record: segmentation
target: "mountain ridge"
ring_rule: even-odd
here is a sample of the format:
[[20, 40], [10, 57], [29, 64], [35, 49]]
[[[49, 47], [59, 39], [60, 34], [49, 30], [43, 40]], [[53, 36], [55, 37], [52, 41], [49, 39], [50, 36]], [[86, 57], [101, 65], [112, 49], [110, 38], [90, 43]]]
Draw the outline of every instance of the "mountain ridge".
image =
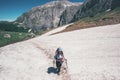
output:
[[[105, 16], [101, 13], [104, 13], [109, 12], [107, 14], [110, 16], [100, 18], [99, 17], [98, 15], [97, 17], [100, 19], [98, 19], [99, 21], [103, 20], [101, 21], [110, 20], [105, 23], [111, 23], [111, 20], [114, 19], [113, 24], [116, 20], [115, 17], [109, 13], [111, 11], [112, 11], [118, 7], [120, 7], [119, 2], [120, 4], [120, 1], [118, 0], [87, 0], [83, 3], [73, 3], [66, 0], [54, 0], [56, 1], [49, 2], [43, 5], [35, 7], [32, 8], [29, 12], [25, 13], [16, 20], [16, 22], [22, 23], [24, 27], [25, 26], [30, 28], [34, 31], [36, 31], [49, 29], [60, 26], [73, 22], [79, 21], [80, 20], [84, 20], [84, 18], [90, 18], [87, 21], [90, 19], [94, 18], [95, 16], [99, 14], [100, 15], [101, 15]], [[119, 17], [116, 19], [118, 19], [117, 23], [119, 23]], [[117, 14], [113, 14], [118, 16], [120, 16]], [[101, 22], [100, 23], [101, 25]]]
[[50, 2], [40, 6], [34, 7], [28, 12], [25, 13], [21, 16], [17, 18], [16, 22], [21, 23], [25, 26], [28, 27], [29, 27], [36, 31], [41, 29], [45, 29], [54, 27], [58, 26], [60, 19], [60, 17], [65, 10], [69, 7], [74, 6], [79, 6], [83, 3], [74, 3], [67, 1], [53, 1], [51, 2]]
[[92, 17], [99, 13], [103, 12], [108, 11], [114, 10], [115, 8], [120, 7], [119, 3], [120, 5], [120, 1], [118, 0], [86, 0], [79, 10], [78, 10], [74, 16], [73, 20], [71, 21], [73, 22], [86, 17]]

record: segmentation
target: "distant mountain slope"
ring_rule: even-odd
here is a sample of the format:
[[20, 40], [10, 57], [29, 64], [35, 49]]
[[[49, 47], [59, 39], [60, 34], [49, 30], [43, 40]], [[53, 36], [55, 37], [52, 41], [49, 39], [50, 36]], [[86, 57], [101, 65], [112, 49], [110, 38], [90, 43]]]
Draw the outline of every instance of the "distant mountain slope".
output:
[[[25, 26], [31, 28], [36, 31], [40, 30], [41, 29], [45, 29], [54, 27], [58, 26], [60, 19], [60, 17], [65, 10], [68, 9], [73, 6], [73, 7], [74, 9], [71, 10], [76, 10], [76, 8], [76, 7], [81, 5], [80, 3], [73, 3], [66, 0], [60, 0], [58, 1], [53, 1], [41, 6], [38, 6], [33, 8], [28, 12], [24, 13], [22, 16], [18, 17], [18, 20], [17, 18], [16, 22], [21, 23]], [[72, 13], [68, 13], [70, 14], [69, 17], [74, 16], [73, 14], [75, 13], [70, 12]], [[76, 6], [75, 9], [74, 6], [75, 6]], [[64, 17], [66, 17], [65, 15]], [[67, 21], [66, 22], [67, 24]], [[62, 26], [62, 23], [61, 24]]]
[[118, 7], [120, 7], [120, 0], [112, 0], [111, 8], [112, 10]]
[[[58, 1], [53, 1], [41, 6], [38, 6], [33, 8], [28, 12], [24, 13], [22, 16], [18, 17], [18, 19], [14, 22], [17, 22], [23, 25], [23, 26], [31, 28], [34, 31], [44, 30], [55, 27], [59, 26], [73, 22], [79, 21], [84, 21], [91, 22], [92, 19], [92, 25], [92, 26], [96, 26], [96, 22], [97, 22], [97, 26], [99, 26], [98, 24], [102, 25], [107, 24], [120, 23], [120, 19], [119, 15], [120, 9], [120, 0], [86, 0], [83, 4], [81, 3], [73, 3], [66, 0], [56, 0]], [[91, 24], [86, 24], [90, 26], [91, 26]], [[82, 27], [84, 27], [83, 25]], [[77, 27], [76, 29], [78, 29]]]
[[76, 21], [82, 18], [87, 17], [92, 17], [99, 13], [106, 11], [109, 11], [114, 9], [118, 7], [120, 7], [119, 3], [120, 5], [120, 0], [86, 0], [86, 1], [82, 6], [77, 12], [74, 16], [73, 20], [71, 21]]

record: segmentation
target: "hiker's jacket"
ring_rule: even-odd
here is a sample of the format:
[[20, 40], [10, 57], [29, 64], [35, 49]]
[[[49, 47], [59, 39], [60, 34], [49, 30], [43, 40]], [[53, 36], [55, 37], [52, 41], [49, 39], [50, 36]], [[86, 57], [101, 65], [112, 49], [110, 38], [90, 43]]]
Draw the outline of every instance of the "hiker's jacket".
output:
[[[61, 62], [63, 62], [64, 56], [63, 51], [59, 51], [61, 52], [59, 53], [58, 48], [55, 53], [55, 57], [56, 61]], [[58, 59], [59, 54], [61, 55], [60, 59], [59, 57]]]

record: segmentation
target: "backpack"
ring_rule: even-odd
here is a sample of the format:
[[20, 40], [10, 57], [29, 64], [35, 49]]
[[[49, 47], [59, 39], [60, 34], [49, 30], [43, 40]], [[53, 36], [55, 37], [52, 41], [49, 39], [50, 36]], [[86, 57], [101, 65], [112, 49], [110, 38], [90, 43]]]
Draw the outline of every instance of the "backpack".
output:
[[58, 51], [58, 55], [57, 53], [56, 58], [58, 61], [59, 59], [63, 59], [63, 55], [62, 51]]

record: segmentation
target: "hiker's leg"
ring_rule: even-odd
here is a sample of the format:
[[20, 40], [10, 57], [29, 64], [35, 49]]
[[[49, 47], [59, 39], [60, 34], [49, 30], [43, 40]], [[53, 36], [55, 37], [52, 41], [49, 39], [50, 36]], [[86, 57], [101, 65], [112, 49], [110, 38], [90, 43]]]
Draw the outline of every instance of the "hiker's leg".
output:
[[61, 64], [60, 62], [59, 71], [60, 73], [61, 68]]
[[58, 67], [58, 74], [60, 71], [60, 67]]
[[58, 73], [60, 72], [61, 68], [61, 63], [59, 61]]
[[61, 63], [57, 61], [56, 60], [56, 64], [58, 71], [59, 74], [61, 67]]
[[59, 64], [58, 61], [56, 61], [57, 73], [58, 71]]
[[56, 61], [56, 66], [58, 69], [58, 61]]

